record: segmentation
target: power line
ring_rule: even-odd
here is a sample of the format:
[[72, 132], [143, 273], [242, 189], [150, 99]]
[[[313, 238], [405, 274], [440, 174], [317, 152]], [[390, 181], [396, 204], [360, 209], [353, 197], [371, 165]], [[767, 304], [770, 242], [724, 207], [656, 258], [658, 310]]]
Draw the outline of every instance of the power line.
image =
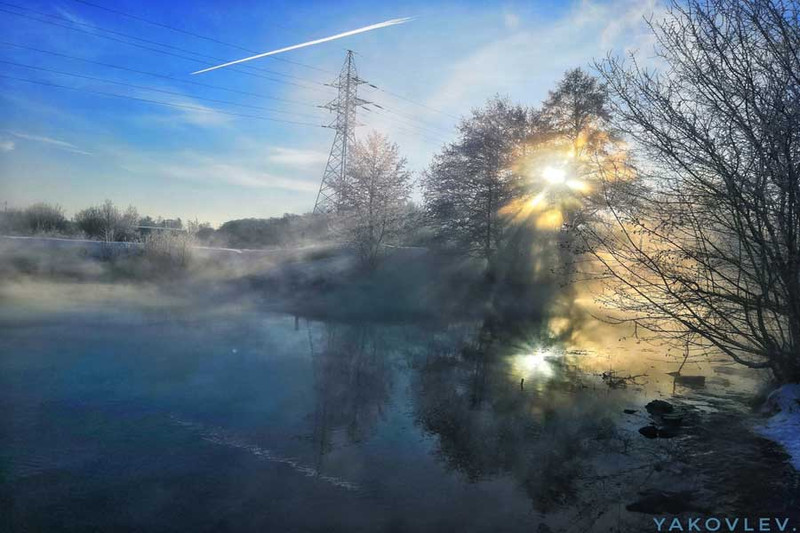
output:
[[[393, 128], [405, 134], [417, 136], [436, 143], [447, 143], [442, 137], [435, 137], [414, 125], [403, 122], [401, 122], [402, 126], [398, 126], [397, 124], [393, 124]], [[386, 117], [389, 121], [398, 120], [381, 113], [378, 113], [375, 109], [365, 108], [367, 111], [378, 114], [381, 116]]]
[[[109, 29], [96, 25], [75, 21], [63, 16], [48, 13], [6, 2], [0, 1], [0, 5], [4, 5], [16, 9], [32, 13], [54, 19], [64, 21], [70, 24], [80, 26], [91, 28], [95, 30], [123, 37], [141, 42], [155, 45], [191, 54], [200, 57], [216, 61], [226, 61], [225, 59], [197, 52], [180, 47], [148, 39]], [[325, 85], [316, 81], [293, 75], [249, 65], [244, 68], [250, 68], [263, 72], [307, 82], [319, 85]], [[49, 23], [49, 22], [31, 17], [28, 18], [44, 23]], [[67, 26], [56, 24], [58, 26], [67, 28]], [[18, 13], [17, 16], [24, 16]]]
[[[159, 49], [130, 42], [106, 35], [102, 35], [71, 26], [60, 24], [0, 8], [1, 12], [47, 24], [90, 35], [96, 37], [117, 42], [138, 48], [206, 65], [208, 64], [206, 61]], [[273, 82], [282, 83], [308, 89], [321, 90], [325, 88], [324, 84], [318, 84], [319, 87], [278, 79], [237, 68], [229, 69], [230, 70], [246, 75], [268, 80]]]
[[398, 127], [397, 124], [402, 125], [406, 132], [407, 133], [412, 133], [426, 138], [435, 142], [445, 142], [443, 138], [438, 134], [422, 128], [414, 124], [402, 120], [396, 117], [393, 117], [376, 109], [368, 109], [367, 110], [373, 113], [373, 116], [380, 116], [393, 123]]
[[[205, 61], [159, 49], [130, 42], [120, 39], [87, 31], [79, 28], [37, 18], [0, 8], [0, 12], [2, 12], [42, 23], [64, 28], [73, 31], [82, 33], [103, 39], [121, 43], [141, 49], [175, 57], [204, 65], [209, 64]], [[243, 74], [279, 83], [284, 83], [298, 87], [319, 90], [323, 89], [325, 84], [318, 84], [320, 87], [311, 86], [274, 78], [251, 72], [235, 68], [230, 70]]]
[[[86, 0], [72, 0], [79, 3], [119, 15], [205, 40], [256, 54], [255, 50], [179, 28], [168, 25], [142, 17], [90, 2]], [[49, 17], [67, 21], [73, 24], [90, 27], [97, 30], [126, 37], [131, 39], [177, 50], [217, 61], [225, 61], [220, 58], [199, 53], [179, 47], [133, 36], [94, 25], [72, 21], [66, 18], [23, 7], [5, 2], [0, 2], [0, 4]], [[382, 92], [393, 97], [432, 111], [439, 113], [459, 121], [459, 117], [388, 90], [371, 83], [366, 83], [368, 87]], [[109, 39], [107, 36], [99, 35], [72, 27], [54, 23], [16, 13], [5, 11], [7, 13], [25, 17], [39, 22], [51, 24], [98, 37]], [[164, 51], [138, 45], [116, 39], [111, 39], [126, 44], [196, 62], [203, 63], [203, 61]], [[257, 67], [244, 67], [296, 79], [322, 86], [326, 84], [283, 73]], [[332, 71], [273, 56], [267, 56], [273, 59], [313, 69], [318, 71], [331, 73]], [[256, 75], [239, 69], [230, 69], [243, 74]], [[272, 78], [265, 78], [271, 81], [281, 82]], [[386, 110], [402, 116], [400, 112]], [[288, 82], [283, 82], [295, 85], [304, 86]]]
[[427, 122], [414, 115], [398, 111], [388, 107], [384, 104], [378, 104], [373, 102], [374, 105], [387, 112], [420, 124], [420, 126], [432, 132], [436, 132], [446, 134], [450, 134], [451, 130], [447, 128], [435, 125]]
[[[305, 102], [265, 96], [234, 89], [186, 80], [169, 76], [95, 61], [41, 49], [0, 41], [0, 43], [25, 49], [59, 56], [102, 66], [218, 90], [315, 107]], [[122, 33], [95, 25], [73, 21], [67, 18], [0, 1], [2, 5], [56, 19], [95, 30], [162, 47], [167, 48], [218, 61], [222, 59], [179, 47]], [[257, 53], [252, 49], [134, 15], [84, 0], [72, 0], [79, 3], [132, 19], [211, 42], [249, 52]], [[146, 50], [198, 63], [206, 63], [201, 60], [103, 35], [10, 11], [0, 8], [2, 12], [98, 37]], [[393, 119], [419, 132], [429, 132], [435, 135], [441, 135], [434, 131], [423, 121], [415, 117], [392, 110], [385, 106], [372, 103], [385, 113], [376, 112], [392, 120], [386, 113], [391, 113], [418, 122], [423, 125], [418, 125], [399, 119]], [[19, 64], [15, 65], [27, 68], [33, 68], [58, 74], [72, 76], [170, 94], [184, 96], [188, 95], [115, 81]], [[369, 87], [393, 97], [458, 120], [456, 116], [369, 83]], [[206, 109], [114, 94], [86, 90], [101, 95], [137, 100], [150, 103], [205, 111]], [[287, 113], [282, 111], [221, 100], [192, 96], [198, 99], [274, 112]], [[280, 76], [292, 78], [322, 86], [326, 84], [279, 72], [256, 67], [246, 67]], [[231, 69], [239, 73], [305, 88], [317, 88], [272, 78], [238, 69]], [[279, 57], [268, 56], [273, 59], [323, 72], [332, 71]], [[6, 76], [2, 77], [74, 90], [82, 89]], [[264, 117], [215, 111], [224, 114], [278, 121]], [[441, 142], [441, 138], [434, 138], [429, 135], [423, 135], [427, 138]], [[282, 122], [302, 124], [290, 121]], [[435, 127], [443, 132], [443, 128]]]
[[161, 101], [88, 89], [72, 87], [39, 80], [35, 80], [0, 74], [0, 78], [10, 79], [34, 84], [82, 92], [104, 96], [132, 100], [152, 104], [182, 109], [185, 109], [209, 113], [214, 113], [238, 117], [250, 118], [280, 123], [318, 127], [326, 127], [319, 124], [297, 121], [293, 121], [255, 115], [228, 112], [210, 108], [165, 102]]
[[[72, 0], [75, 2], [89, 6], [156, 26], [204, 40], [227, 46], [251, 53], [257, 53], [259, 52], [236, 44], [226, 42], [218, 39], [193, 32], [165, 24], [136, 15], [93, 3], [86, 0]], [[280, 57], [270, 56], [271, 59], [288, 63], [331, 74], [335, 72], [332, 71]]]
[[186, 84], [250, 96], [262, 99], [273, 100], [316, 108], [316, 105], [296, 100], [273, 97], [212, 84], [205, 83], [147, 71], [101, 62], [80, 57], [49, 50], [42, 49], [5, 41], [0, 41], [1, 44], [27, 50], [56, 56], [114, 69], [139, 74], [141, 74]]
[[373, 84], [368, 84], [368, 87], [382, 92], [394, 97], [435, 112], [439, 113], [452, 118], [456, 120], [460, 120], [460, 118], [447, 112], [432, 107], [415, 101], [411, 99], [396, 93], [389, 91], [378, 86]]
[[[410, 115], [406, 115], [379, 104], [372, 102], [371, 105], [378, 108], [373, 111], [392, 120], [394, 120], [410, 126], [437, 136], [451, 133], [449, 131], [439, 127], [429, 127], [425, 122]], [[389, 114], [394, 115], [394, 117], [390, 117]]]
[[317, 116], [305, 113], [299, 113], [264, 107], [210, 98], [145, 86], [112, 80], [74, 73], [8, 61], [0, 59], [0, 63], [57, 74], [124, 86], [133, 88], [146, 90], [160, 93], [206, 101], [266, 111], [275, 113], [293, 115], [310, 118], [321, 118]]
[[[143, 22], [212, 42], [252, 53], [257, 53], [255, 50], [179, 28], [161, 23], [84, 0], [72, 0], [79, 3]], [[91, 27], [97, 30], [122, 36], [139, 41], [170, 48], [217, 61], [224, 61], [224, 59], [199, 53], [179, 47], [137, 37], [107, 29], [94, 25], [72, 21], [66, 18], [3, 2], [0, 3], [23, 10], [66, 21], [74, 24]], [[457, 116], [390, 91], [371, 83], [366, 83], [368, 87], [375, 89], [393, 97], [454, 119], [459, 120]], [[152, 51], [169, 55], [203, 64], [203, 61], [176, 54], [172, 54], [162, 50], [154, 49], [115, 39], [111, 39], [122, 43]], [[256, 67], [244, 67], [296, 79], [322, 86], [326, 84], [291, 75]], [[272, 59], [278, 60], [323, 72], [332, 73], [332, 71], [275, 56], [266, 56]], [[109, 37], [31, 17], [25, 17], [44, 23], [51, 24], [98, 37], [110, 39]], [[262, 76], [258, 76], [272, 81], [286, 83], [303, 87], [303, 85], [296, 84]], [[235, 68], [233, 70], [240, 73], [250, 75], [254, 74]], [[8, 13], [20, 16], [25, 15], [6, 11]], [[316, 89], [316, 87], [304, 87]]]

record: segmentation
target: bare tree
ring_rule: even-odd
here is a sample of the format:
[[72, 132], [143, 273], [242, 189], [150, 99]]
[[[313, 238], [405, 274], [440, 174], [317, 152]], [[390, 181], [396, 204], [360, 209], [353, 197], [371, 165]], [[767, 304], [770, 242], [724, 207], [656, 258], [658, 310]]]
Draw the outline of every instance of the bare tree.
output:
[[611, 169], [606, 169], [607, 213], [582, 226], [583, 237], [613, 283], [604, 300], [651, 331], [722, 351], [740, 363], [755, 368], [769, 368], [780, 381], [800, 381], [800, 82], [800, 8], [797, 3], [778, 0], [691, 0], [672, 3], [664, 19], [650, 24], [656, 38], [657, 63], [665, 66], [660, 73], [641, 66], [635, 59], [609, 58], [598, 66], [614, 98], [619, 125], [639, 148], [641, 184], [628, 183]]
[[435, 157], [424, 178], [425, 208], [440, 239], [453, 244], [470, 253], [490, 260], [501, 245], [508, 220], [500, 216], [499, 212], [519, 191], [521, 176], [513, 167], [525, 147], [530, 125], [528, 113], [523, 107], [511, 104], [508, 100], [496, 97], [483, 108], [473, 111], [472, 116], [462, 121], [459, 127], [460, 139], [446, 146]]
[[365, 141], [355, 143], [351, 155], [346, 182], [347, 190], [340, 215], [347, 240], [356, 248], [363, 263], [371, 269], [376, 266], [387, 243], [398, 236], [402, 225], [405, 206], [410, 196], [412, 183], [410, 172], [406, 170], [406, 160], [399, 155], [398, 147], [384, 136], [376, 132], [371, 132]]
[[137, 239], [136, 227], [139, 221], [138, 213], [134, 207], [130, 206], [123, 212], [113, 204], [110, 200], [106, 200], [102, 205], [90, 207], [79, 212], [75, 216], [75, 222], [80, 230], [90, 237], [108, 242], [117, 241], [133, 241]]

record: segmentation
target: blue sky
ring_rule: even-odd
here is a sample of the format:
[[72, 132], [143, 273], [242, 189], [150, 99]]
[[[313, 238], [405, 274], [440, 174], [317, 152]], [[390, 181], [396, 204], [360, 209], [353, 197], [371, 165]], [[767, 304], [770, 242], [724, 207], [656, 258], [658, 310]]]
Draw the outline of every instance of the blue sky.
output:
[[[440, 145], [453, 137], [456, 119], [497, 93], [530, 106], [538, 104], [567, 69], [585, 65], [608, 52], [638, 49], [646, 53], [652, 42], [641, 18], [657, 9], [655, 4], [634, 0], [559, 2], [405, 2], [143, 1], [75, 0], [37, 1], [3, 0], [0, 4], [0, 190], [0, 201], [17, 208], [38, 201], [59, 203], [70, 213], [108, 198], [123, 206], [134, 205], [145, 215], [198, 219], [216, 224], [233, 218], [278, 216], [286, 212], [302, 213], [311, 210], [334, 132], [320, 126], [329, 122], [329, 114], [315, 106], [326, 103], [336, 93], [324, 84], [335, 78], [348, 48], [355, 50], [359, 75], [383, 90], [364, 88], [359, 95], [385, 108], [359, 114], [359, 136], [375, 128], [396, 141], [414, 171], [423, 170]], [[283, 54], [277, 59], [265, 58], [248, 63], [247, 74], [226, 68], [190, 77], [199, 68], [252, 54], [224, 43], [261, 52], [400, 17], [415, 17], [411, 22]], [[119, 14], [124, 13], [183, 30], [177, 31]], [[183, 107], [170, 107], [141, 100], [157, 101]], [[110, 92], [127, 98], [97, 94]]]

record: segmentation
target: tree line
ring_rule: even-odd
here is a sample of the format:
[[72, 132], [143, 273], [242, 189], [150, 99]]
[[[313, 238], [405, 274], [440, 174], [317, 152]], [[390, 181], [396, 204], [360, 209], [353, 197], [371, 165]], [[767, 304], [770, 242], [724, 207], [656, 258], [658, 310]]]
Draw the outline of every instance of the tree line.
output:
[[153, 218], [149, 216], [141, 217], [135, 207], [131, 206], [125, 209], [121, 209], [109, 200], [105, 202], [79, 211], [71, 218], [67, 217], [65, 210], [59, 205], [39, 202], [22, 209], [7, 209], [0, 213], [0, 232], [10, 235], [30, 235], [72, 237], [81, 237], [109, 242], [132, 242], [139, 241], [152, 230], [183, 230], [192, 229], [196, 232], [207, 226], [191, 222], [185, 226], [180, 218], [173, 219]]
[[[663, 18], [648, 21], [655, 43], [654, 68], [642, 63], [641, 55], [609, 56], [594, 65], [596, 77], [580, 69], [569, 71], [540, 108], [528, 108], [497, 96], [460, 122], [457, 139], [441, 148], [422, 177], [425, 222], [437, 247], [482, 258], [491, 272], [519, 255], [527, 262], [539, 261], [542, 255], [559, 256], [558, 266], [574, 274], [579, 270], [568, 261], [582, 256], [593, 259], [582, 274], [607, 282], [599, 297], [620, 321], [627, 321], [696, 350], [721, 352], [747, 367], [770, 369], [780, 381], [800, 381], [800, 5], [780, 0], [692, 0], [670, 3]], [[408, 177], [396, 148], [386, 139], [372, 137], [358, 147], [358, 158], [341, 190], [348, 236], [355, 246], [378, 250], [389, 226], [400, 224], [395, 214], [407, 201]], [[549, 249], [529, 245], [543, 240], [557, 246]], [[385, 193], [378, 197], [370, 190], [377, 185]]]

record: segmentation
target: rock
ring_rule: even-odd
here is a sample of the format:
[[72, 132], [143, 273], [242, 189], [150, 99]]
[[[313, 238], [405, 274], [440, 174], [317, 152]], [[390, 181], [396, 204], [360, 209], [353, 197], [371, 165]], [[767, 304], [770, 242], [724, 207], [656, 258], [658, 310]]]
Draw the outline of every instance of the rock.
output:
[[704, 376], [678, 375], [675, 378], [675, 382], [680, 385], [690, 388], [705, 388], [706, 377]]
[[640, 434], [649, 439], [664, 438], [672, 438], [678, 435], [679, 432], [677, 427], [658, 427], [654, 425], [649, 425], [643, 427], [638, 430]]
[[658, 438], [659, 434], [659, 431], [657, 427], [653, 425], [649, 425], [643, 427], [638, 430], [640, 434], [647, 438], [652, 439]]
[[683, 415], [678, 413], [668, 413], [670, 414], [665, 414], [658, 417], [663, 425], [672, 427], [676, 427], [682, 425], [683, 421]]
[[692, 512], [703, 513], [708, 512], [694, 503], [696, 496], [693, 492], [689, 491], [674, 492], [654, 490], [650, 490], [640, 494], [640, 500], [626, 506], [627, 511], [653, 515], [670, 514], [679, 514], [685, 512]]
[[635, 414], [637, 411], [633, 409], [625, 409], [622, 411], [626, 414]]
[[645, 408], [649, 414], [654, 415], [662, 415], [670, 413], [674, 411], [673, 405], [665, 401], [661, 400], [653, 400], [646, 405]]
[[668, 426], [666, 427], [662, 427], [658, 429], [658, 438], [671, 438], [676, 437], [679, 433], [678, 427], [672, 426]]

